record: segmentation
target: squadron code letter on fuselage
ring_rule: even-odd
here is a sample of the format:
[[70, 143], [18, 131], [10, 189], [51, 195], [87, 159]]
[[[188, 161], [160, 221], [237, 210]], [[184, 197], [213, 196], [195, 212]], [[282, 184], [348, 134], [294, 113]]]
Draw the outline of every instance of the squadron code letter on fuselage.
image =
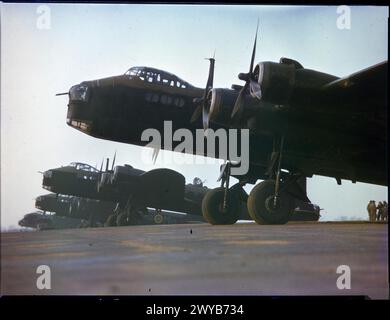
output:
[[163, 307], [157, 306], [154, 304], [153, 303], [153, 307], [147, 307], [146, 312], [147, 315], [173, 315], [173, 316], [175, 319], [178, 315], [180, 311], [180, 307]]

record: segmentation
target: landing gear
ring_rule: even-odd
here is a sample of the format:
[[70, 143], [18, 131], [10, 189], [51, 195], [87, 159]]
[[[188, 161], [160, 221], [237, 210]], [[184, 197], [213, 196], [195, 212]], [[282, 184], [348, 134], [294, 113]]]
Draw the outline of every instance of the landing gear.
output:
[[106, 223], [108, 225], [110, 222], [112, 226], [120, 226], [137, 225], [143, 222], [144, 217], [147, 213], [146, 207], [131, 205], [129, 201], [124, 207], [122, 205], [118, 204], [114, 211], [114, 215], [110, 215]]
[[256, 223], [261, 224], [286, 224], [289, 220], [291, 211], [293, 210], [294, 199], [286, 193], [279, 190], [278, 197], [275, 205], [275, 180], [265, 180], [254, 187], [249, 195], [247, 203], [249, 214]]
[[221, 169], [221, 174], [218, 181], [221, 181], [221, 187], [209, 191], [204, 197], [202, 201], [202, 211], [204, 219], [211, 224], [216, 225], [234, 224], [239, 218], [241, 214], [241, 210], [240, 202], [242, 193], [246, 195], [246, 194], [239, 183], [230, 188], [229, 189], [230, 171], [231, 163], [227, 162]]
[[124, 226], [128, 225], [128, 221], [127, 221], [128, 219], [127, 212], [122, 212], [118, 214], [116, 218], [116, 225], [119, 226]]
[[153, 220], [155, 224], [162, 224], [164, 221], [163, 215], [161, 213], [161, 209], [156, 209], [156, 211], [153, 217]]
[[263, 181], [255, 186], [250, 193], [247, 202], [248, 213], [255, 222], [259, 224], [286, 224], [289, 220], [291, 211], [293, 210], [294, 200], [284, 189], [285, 185], [281, 175], [282, 156], [284, 144], [284, 136], [274, 136], [274, 145], [269, 166], [267, 172], [270, 179]]
[[105, 223], [104, 222], [104, 227], [112, 227], [116, 226], [116, 218], [117, 218], [116, 214], [113, 214], [109, 215]]
[[[226, 201], [225, 199], [225, 188], [220, 187], [209, 191], [205, 196], [202, 202], [202, 210], [203, 216], [208, 223], [215, 225], [219, 225], [234, 224], [238, 220], [239, 216], [239, 203], [237, 199], [229, 191]], [[225, 201], [227, 202], [224, 204]]]
[[269, 164], [268, 169], [265, 174], [268, 178], [254, 187], [249, 197], [242, 188], [245, 183], [244, 179], [230, 188], [229, 189], [230, 169], [233, 164], [227, 162], [221, 169], [221, 187], [210, 191], [205, 196], [202, 203], [202, 210], [205, 220], [212, 224], [234, 224], [241, 216], [240, 203], [246, 202], [249, 215], [257, 224], [284, 224], [288, 222], [293, 211], [296, 199], [308, 200], [305, 192], [302, 191], [297, 184], [297, 180], [303, 175], [298, 174], [282, 172], [282, 157], [284, 145], [284, 136], [275, 136], [273, 150]]

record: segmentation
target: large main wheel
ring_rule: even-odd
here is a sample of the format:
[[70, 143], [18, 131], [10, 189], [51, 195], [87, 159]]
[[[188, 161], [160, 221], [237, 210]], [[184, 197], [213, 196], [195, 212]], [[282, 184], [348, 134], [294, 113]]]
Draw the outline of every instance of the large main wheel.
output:
[[225, 212], [223, 209], [223, 205], [225, 189], [221, 187], [220, 188], [216, 188], [207, 192], [202, 201], [202, 211], [204, 219], [211, 224], [216, 225], [220, 225], [233, 224], [237, 221], [239, 217], [240, 211], [239, 201], [233, 192], [229, 190], [227, 200], [227, 207]]
[[290, 217], [290, 213], [293, 208], [293, 198], [282, 191], [279, 194], [277, 205], [275, 208], [274, 206], [275, 180], [265, 180], [254, 187], [250, 193], [247, 202], [248, 211], [251, 218], [259, 224], [284, 224], [288, 222]]

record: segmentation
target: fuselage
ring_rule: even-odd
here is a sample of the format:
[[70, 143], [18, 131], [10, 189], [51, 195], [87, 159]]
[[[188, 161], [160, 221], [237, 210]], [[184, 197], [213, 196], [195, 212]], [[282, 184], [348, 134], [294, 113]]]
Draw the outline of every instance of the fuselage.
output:
[[[386, 138], [383, 115], [367, 114], [339, 115], [310, 112], [289, 112], [288, 108], [276, 108], [256, 108], [256, 113], [239, 123], [210, 123], [210, 129], [250, 128], [249, 152], [251, 165], [247, 174], [237, 178], [253, 183], [259, 178], [265, 178], [267, 169], [273, 149], [273, 135], [283, 135], [285, 139], [285, 147], [283, 155], [283, 168], [293, 172], [299, 172], [305, 176], [320, 175], [383, 185], [387, 185]], [[158, 130], [164, 138], [164, 122], [171, 121], [173, 133], [178, 129], [185, 128], [191, 132], [193, 137], [197, 137], [196, 130], [202, 129], [202, 121], [190, 122], [191, 116], [198, 104], [193, 99], [202, 97], [203, 89], [197, 88], [164, 71], [145, 67], [142, 72], [85, 82], [70, 89], [67, 119], [67, 124], [87, 134], [98, 138], [143, 146], [147, 145], [149, 141], [143, 141], [141, 137], [144, 130], [152, 128]], [[232, 109], [235, 99], [239, 95], [237, 90], [225, 89], [230, 97], [225, 106], [226, 111]], [[338, 78], [334, 76], [319, 73], [318, 77], [328, 82]], [[208, 151], [198, 149], [195, 140], [192, 154], [204, 155]], [[247, 97], [247, 104], [257, 105], [253, 98]], [[181, 141], [172, 141], [173, 150]], [[215, 158], [221, 157], [216, 148]], [[161, 143], [161, 149], [167, 149], [165, 145]], [[204, 137], [204, 145], [207, 146], [207, 139]], [[163, 81], [165, 73], [167, 81]], [[159, 82], [156, 75], [160, 75]]]

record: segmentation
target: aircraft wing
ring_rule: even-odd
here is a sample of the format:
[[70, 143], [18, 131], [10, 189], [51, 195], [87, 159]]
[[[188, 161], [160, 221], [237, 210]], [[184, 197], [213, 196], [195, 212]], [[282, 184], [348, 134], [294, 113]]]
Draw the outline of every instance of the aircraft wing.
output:
[[174, 204], [179, 201], [183, 201], [184, 197], [184, 193], [185, 179], [183, 175], [173, 170], [167, 169], [153, 169], [153, 170], [146, 172], [139, 176], [137, 195], [137, 200], [141, 199], [150, 206], [155, 207], [164, 207], [168, 204]]
[[321, 89], [319, 98], [329, 107], [340, 113], [373, 113], [380, 117], [384, 117], [387, 97], [387, 80], [388, 62], [385, 61], [362, 70], [343, 78], [341, 78], [324, 85]]

